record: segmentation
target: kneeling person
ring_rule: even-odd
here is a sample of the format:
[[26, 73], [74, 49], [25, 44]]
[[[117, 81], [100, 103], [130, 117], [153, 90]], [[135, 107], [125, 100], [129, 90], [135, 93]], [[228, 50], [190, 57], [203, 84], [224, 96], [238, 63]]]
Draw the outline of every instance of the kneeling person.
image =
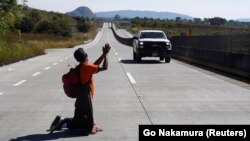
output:
[[[104, 71], [108, 69], [108, 60], [107, 55], [111, 48], [109, 44], [105, 44], [103, 48], [103, 54], [96, 60], [94, 64], [89, 63], [88, 60], [88, 56], [86, 52], [81, 48], [79, 48], [74, 52], [74, 56], [75, 58], [80, 64], [79, 63], [80, 69], [80, 76], [81, 84], [83, 85], [83, 89], [81, 93], [76, 99], [74, 117], [72, 118], [67, 118], [63, 119], [59, 116], [56, 116], [50, 127], [50, 132], [52, 133], [56, 130], [61, 130], [61, 128], [76, 129], [83, 129], [85, 133], [92, 133], [94, 134], [102, 129], [98, 128], [94, 122], [93, 114], [92, 99], [94, 95], [94, 82], [92, 76], [97, 73], [101, 71]], [[103, 63], [102, 67], [98, 67], [101, 63], [102, 61]]]

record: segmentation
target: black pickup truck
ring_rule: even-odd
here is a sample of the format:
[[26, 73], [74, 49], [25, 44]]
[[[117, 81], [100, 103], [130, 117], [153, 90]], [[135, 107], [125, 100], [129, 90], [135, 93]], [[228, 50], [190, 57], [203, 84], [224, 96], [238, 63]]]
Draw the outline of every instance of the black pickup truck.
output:
[[142, 57], [159, 57], [160, 61], [165, 60], [166, 63], [169, 63], [171, 59], [171, 51], [172, 47], [171, 43], [167, 38], [167, 37], [163, 31], [157, 30], [142, 30], [140, 31], [139, 31], [138, 35], [133, 38], [133, 57], [134, 61], [140, 62]]

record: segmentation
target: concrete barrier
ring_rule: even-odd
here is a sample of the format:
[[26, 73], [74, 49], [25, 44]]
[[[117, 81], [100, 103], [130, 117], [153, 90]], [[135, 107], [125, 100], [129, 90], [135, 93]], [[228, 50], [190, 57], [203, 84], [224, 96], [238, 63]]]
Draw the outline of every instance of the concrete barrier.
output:
[[111, 28], [116, 39], [121, 43], [125, 45], [130, 46], [132, 47], [133, 45], [133, 38], [125, 38], [121, 37], [116, 33], [116, 29], [114, 25], [113, 24]]
[[250, 54], [250, 34], [246, 34], [248, 35], [225, 35], [197, 36], [175, 36], [171, 38], [172, 43], [176, 46], [190, 47], [195, 48], [211, 50], [228, 52], [241, 53], [246, 54]]
[[181, 59], [187, 61], [202, 65], [229, 73], [238, 75], [246, 78], [250, 78], [250, 39], [250, 35], [232, 35], [234, 36], [228, 35], [217, 35], [215, 36], [181, 36], [171, 37], [171, 41], [173, 45], [172, 53], [173, 57]]
[[184, 47], [178, 46], [174, 46], [173, 49], [172, 56], [175, 58], [198, 64], [212, 68], [218, 70], [248, 78], [250, 78], [250, 55], [248, 54], [234, 53], [219, 51], [203, 49]]

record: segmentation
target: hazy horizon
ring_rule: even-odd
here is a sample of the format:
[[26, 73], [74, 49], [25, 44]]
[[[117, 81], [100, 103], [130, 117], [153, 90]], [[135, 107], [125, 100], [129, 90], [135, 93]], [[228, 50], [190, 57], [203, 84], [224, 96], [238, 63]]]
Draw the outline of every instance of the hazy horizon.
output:
[[220, 17], [225, 18], [229, 20], [231, 19], [250, 18], [250, 0], [237, 0], [239, 1], [231, 0], [212, 0], [208, 1], [202, 0], [125, 0], [104, 0], [52, 0], [54, 1], [46, 0], [28, 0], [28, 6], [39, 9], [43, 10], [59, 12], [64, 13], [72, 11], [81, 6], [85, 6], [89, 8], [94, 12], [101, 12], [123, 10], [133, 10], [148, 11], [165, 12], [169, 12], [182, 14], [190, 16], [196, 18], [203, 18]]

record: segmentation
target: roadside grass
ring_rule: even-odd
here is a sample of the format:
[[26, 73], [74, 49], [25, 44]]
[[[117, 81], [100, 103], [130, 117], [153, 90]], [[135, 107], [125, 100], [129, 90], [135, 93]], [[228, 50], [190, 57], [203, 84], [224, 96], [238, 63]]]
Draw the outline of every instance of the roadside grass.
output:
[[29, 58], [35, 56], [40, 55], [44, 53], [44, 49], [39, 47], [33, 47], [23, 42], [8, 42], [1, 40], [0, 41], [0, 65], [4, 65], [7, 64], [21, 60]]
[[76, 33], [74, 36], [70, 37], [66, 37], [53, 35], [43, 34], [23, 33], [21, 36], [14, 32], [6, 32], [4, 36], [0, 37], [0, 66], [15, 62], [22, 60], [39, 55], [44, 54], [45, 49], [52, 48], [70, 48], [80, 44], [83, 44], [84, 42], [85, 41], [93, 39], [96, 36], [97, 32], [97, 28], [93, 28], [87, 33]]
[[27, 44], [34, 47], [45, 48], [43, 49], [50, 48], [70, 48], [76, 46], [74, 45], [82, 44], [85, 39], [85, 37], [83, 33], [78, 33], [72, 37], [65, 37], [52, 35], [34, 34], [24, 34], [22, 37], [24, 41], [26, 41]]
[[181, 23], [175, 23], [177, 24], [169, 23], [159, 22], [159, 25], [154, 25], [154, 26], [149, 24], [143, 26], [139, 24], [137, 26], [136, 24], [133, 26], [125, 29], [135, 34], [139, 32], [138, 31], [142, 30], [153, 29], [162, 30], [169, 36], [188, 36], [190, 35], [195, 36], [212, 35], [210, 36], [217, 35], [231, 35], [244, 34], [248, 34], [250, 33], [250, 29], [249, 27], [225, 26], [218, 26], [200, 25], [196, 25]]

